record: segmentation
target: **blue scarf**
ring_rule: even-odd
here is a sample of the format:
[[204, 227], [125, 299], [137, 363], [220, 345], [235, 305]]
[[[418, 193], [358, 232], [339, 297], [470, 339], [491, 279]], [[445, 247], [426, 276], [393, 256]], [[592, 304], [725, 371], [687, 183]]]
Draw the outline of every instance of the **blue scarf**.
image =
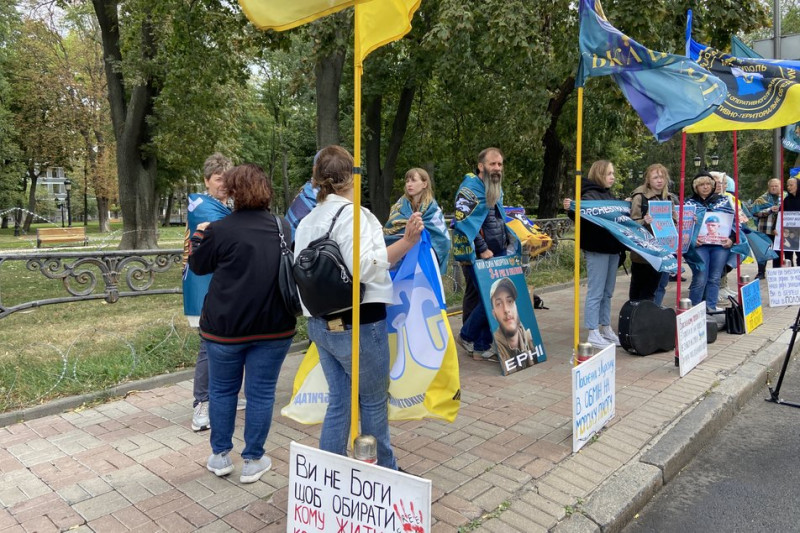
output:
[[313, 186], [312, 180], [308, 180], [304, 185], [290, 205], [286, 213], [286, 219], [291, 225], [292, 238], [299, 223], [317, 204], [316, 198], [319, 188]]
[[[230, 209], [214, 197], [204, 193], [191, 193], [189, 197], [189, 202], [187, 210], [187, 222], [190, 237], [196, 231], [197, 225], [203, 222], [212, 222], [223, 218], [231, 213]], [[183, 285], [184, 315], [189, 316], [200, 316], [206, 294], [213, 274], [198, 276], [192, 272], [187, 263], [184, 270]]]
[[[431, 245], [437, 256], [440, 272], [443, 276], [446, 272], [451, 245], [450, 236], [444, 220], [443, 214], [436, 201], [432, 200], [427, 204], [420, 206], [420, 210], [425, 229], [429, 234]], [[384, 237], [387, 247], [403, 237], [408, 219], [414, 212], [409, 200], [404, 195], [392, 207], [388, 220], [384, 227]]]
[[[474, 247], [474, 240], [480, 231], [488, 213], [484, 182], [476, 174], [468, 173], [464, 178], [457, 192], [455, 202], [455, 211], [453, 237], [453, 251], [455, 260], [472, 264], [476, 258], [476, 253]], [[510, 242], [515, 243], [516, 253], [521, 253], [521, 245], [517, 236], [506, 227], [506, 232], [509, 236]], [[501, 214], [505, 213], [502, 203], [503, 197], [502, 192], [496, 206]]]

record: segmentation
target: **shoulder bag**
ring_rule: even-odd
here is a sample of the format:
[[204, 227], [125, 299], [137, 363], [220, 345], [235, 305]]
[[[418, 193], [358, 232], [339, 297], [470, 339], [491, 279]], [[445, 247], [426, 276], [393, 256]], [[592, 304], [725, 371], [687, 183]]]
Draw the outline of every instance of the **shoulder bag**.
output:
[[[342, 257], [339, 245], [329, 236], [339, 216], [345, 207], [353, 204], [346, 204], [338, 210], [325, 234], [311, 242], [297, 255], [293, 270], [294, 277], [303, 303], [313, 317], [325, 316], [352, 309], [352, 299], [353, 283], [352, 276]], [[359, 302], [363, 297], [365, 287], [361, 283]]]
[[294, 263], [292, 251], [290, 250], [285, 241], [280, 217], [275, 216], [280, 240], [280, 246], [281, 254], [278, 280], [280, 293], [288, 313], [296, 317], [302, 315], [302, 308], [297, 286], [294, 279], [293, 272]]

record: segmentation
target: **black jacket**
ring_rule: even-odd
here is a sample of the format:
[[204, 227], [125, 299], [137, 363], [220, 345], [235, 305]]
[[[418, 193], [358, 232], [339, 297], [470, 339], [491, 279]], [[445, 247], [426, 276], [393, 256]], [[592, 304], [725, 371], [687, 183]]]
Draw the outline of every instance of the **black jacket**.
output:
[[[581, 233], [580, 246], [583, 250], [597, 253], [618, 254], [626, 250], [626, 247], [621, 243], [609, 232], [605, 229], [585, 219], [581, 221]], [[580, 200], [616, 200], [608, 188], [604, 188], [584, 178], [581, 185], [582, 192]], [[574, 221], [574, 212], [570, 211], [567, 215]]]
[[[198, 275], [213, 274], [200, 319], [201, 336], [208, 341], [231, 344], [293, 337], [297, 320], [286, 311], [278, 286], [278, 277], [280, 258], [280, 245], [275, 218], [268, 210], [241, 210], [212, 223], [202, 232], [198, 231], [192, 237], [193, 249], [189, 259], [190, 268]], [[282, 219], [283, 229], [291, 226]]]
[[478, 257], [487, 249], [492, 251], [493, 255], [498, 257], [506, 255], [506, 249], [508, 242], [508, 238], [505, 225], [504, 214], [500, 213], [496, 206], [492, 206], [489, 210], [479, 232], [474, 239], [476, 253]]
[[783, 207], [784, 211], [800, 211], [800, 190], [797, 194], [793, 195], [788, 193], [784, 198], [783, 203]]

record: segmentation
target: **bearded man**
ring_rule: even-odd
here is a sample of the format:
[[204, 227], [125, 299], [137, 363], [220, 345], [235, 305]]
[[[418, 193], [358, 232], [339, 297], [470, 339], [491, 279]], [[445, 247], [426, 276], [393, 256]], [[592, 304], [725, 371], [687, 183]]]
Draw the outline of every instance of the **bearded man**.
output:
[[487, 361], [500, 361], [492, 348], [492, 336], [486, 312], [483, 306], [474, 270], [475, 259], [488, 259], [515, 253], [520, 241], [505, 226], [505, 211], [502, 204], [503, 196], [502, 186], [504, 157], [500, 149], [492, 147], [483, 150], [478, 157], [477, 174], [469, 173], [465, 176], [456, 194], [453, 244], [454, 258], [461, 263], [466, 285], [462, 308], [463, 324], [458, 340], [463, 349], [476, 360]]

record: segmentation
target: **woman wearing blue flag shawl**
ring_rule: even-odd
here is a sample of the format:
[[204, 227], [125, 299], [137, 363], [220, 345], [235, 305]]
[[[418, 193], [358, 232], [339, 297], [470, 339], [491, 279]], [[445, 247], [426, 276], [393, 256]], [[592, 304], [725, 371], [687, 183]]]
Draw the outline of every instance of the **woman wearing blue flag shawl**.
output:
[[408, 220], [414, 212], [421, 212], [424, 227], [428, 230], [432, 247], [437, 257], [440, 272], [443, 276], [446, 271], [451, 244], [450, 237], [443, 216], [442, 211], [433, 197], [433, 190], [429, 175], [423, 168], [412, 168], [405, 174], [405, 193], [392, 207], [388, 220], [383, 229], [386, 245], [389, 246], [403, 237]]
[[[735, 237], [735, 228], [731, 228], [731, 234], [719, 245], [697, 239], [694, 249], [701, 260], [702, 264], [689, 263], [693, 273], [689, 293], [692, 305], [696, 305], [705, 299], [707, 311], [716, 311], [719, 292], [720, 280]], [[697, 207], [698, 216], [702, 213], [724, 213], [733, 216], [734, 212], [731, 204], [727, 197], [719, 195], [714, 192], [716, 183], [713, 177], [706, 172], [701, 172], [694, 177], [692, 184], [694, 195], [686, 201], [686, 205], [693, 205]], [[720, 220], [712, 215], [706, 218], [706, 222], [710, 222], [709, 234], [718, 227]]]
[[[216, 152], [205, 161], [203, 170], [206, 192], [201, 194], [193, 193], [188, 195], [187, 218], [187, 227], [184, 244], [184, 264], [183, 287], [184, 311], [191, 327], [198, 328], [202, 308], [212, 275], [197, 276], [188, 266], [189, 238], [196, 230], [199, 223], [212, 222], [223, 218], [232, 212], [226, 205], [227, 192], [224, 186], [223, 173], [233, 167], [231, 160]], [[206, 430], [210, 427], [208, 402], [209, 398], [208, 385], [208, 371], [207, 348], [205, 342], [201, 337], [195, 368], [193, 391], [194, 399], [193, 406], [194, 412], [191, 426], [194, 431]]]

